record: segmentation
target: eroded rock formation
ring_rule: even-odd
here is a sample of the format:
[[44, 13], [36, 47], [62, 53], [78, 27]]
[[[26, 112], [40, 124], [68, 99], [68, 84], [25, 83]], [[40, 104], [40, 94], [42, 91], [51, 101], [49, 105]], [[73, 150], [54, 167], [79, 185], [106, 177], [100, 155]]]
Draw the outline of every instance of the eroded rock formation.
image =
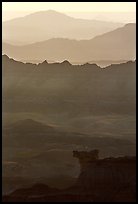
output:
[[136, 170], [136, 162], [135, 157], [121, 157], [115, 158], [111, 157], [103, 159], [99, 159], [99, 155], [98, 157], [99, 151], [97, 150], [92, 150], [94, 151], [86, 152], [79, 152], [75, 151], [73, 152], [73, 156], [78, 158], [80, 163], [81, 168], [81, 172], [75, 187], [80, 188], [82, 193], [84, 192], [90, 194], [98, 195], [98, 198], [94, 198], [102, 201], [106, 201], [110, 200], [110, 201], [123, 198], [125, 199], [125, 195], [126, 197], [126, 201], [128, 197], [135, 197], [135, 192]]
[[56, 202], [68, 201], [72, 202], [72, 201], [76, 202], [80, 201], [95, 202], [127, 202], [132, 201], [130, 202], [135, 202], [136, 198], [136, 157], [121, 157], [115, 158], [111, 157], [103, 159], [99, 159], [99, 150], [94, 150], [92, 151], [88, 152], [80, 151], [82, 152], [73, 151], [73, 156], [78, 158], [80, 163], [81, 172], [79, 177], [75, 185], [67, 189], [63, 190], [52, 189], [44, 185], [37, 184], [31, 188], [25, 189], [21, 189], [14, 192], [8, 196], [3, 196], [3, 202], [7, 202], [11, 201], [16, 202], [16, 201], [21, 202], [23, 201], [28, 202], [32, 202], [36, 201], [43, 202], [52, 201]]

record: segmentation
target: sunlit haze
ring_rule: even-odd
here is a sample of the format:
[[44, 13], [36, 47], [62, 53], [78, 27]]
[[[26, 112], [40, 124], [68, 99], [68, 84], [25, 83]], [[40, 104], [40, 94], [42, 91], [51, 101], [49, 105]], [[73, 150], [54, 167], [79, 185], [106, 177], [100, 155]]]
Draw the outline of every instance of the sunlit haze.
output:
[[127, 23], [132, 22], [136, 22], [136, 2], [2, 2], [2, 20], [4, 21], [9, 20], [15, 18], [24, 16], [34, 12], [48, 10], [55, 10], [59, 12], [61, 12], [73, 17], [77, 18], [92, 19], [110, 21]]

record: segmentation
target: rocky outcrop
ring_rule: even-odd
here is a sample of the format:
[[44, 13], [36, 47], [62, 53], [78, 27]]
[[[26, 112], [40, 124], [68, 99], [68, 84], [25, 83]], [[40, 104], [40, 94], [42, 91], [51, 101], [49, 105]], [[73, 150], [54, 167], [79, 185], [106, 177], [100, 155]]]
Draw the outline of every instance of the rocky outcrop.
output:
[[40, 202], [55, 201], [59, 202], [66, 201], [71, 201], [69, 202], [76, 201], [99, 202], [135, 202], [136, 196], [136, 157], [121, 157], [115, 158], [111, 157], [103, 159], [99, 159], [99, 150], [94, 150], [89, 152], [80, 151], [82, 152], [73, 151], [73, 156], [78, 158], [80, 163], [81, 172], [79, 177], [75, 185], [67, 189], [63, 190], [52, 189], [44, 185], [36, 185], [31, 188], [27, 189], [21, 189], [16, 191], [8, 196], [3, 196], [3, 202], [7, 202], [11, 201], [16, 202], [16, 201], [21, 202], [21, 201], [30, 202], [38, 201]]
[[81, 172], [75, 187], [82, 189], [81, 191], [90, 194], [98, 195], [98, 200], [105, 201], [117, 199], [119, 199], [123, 196], [130, 196], [128, 195], [135, 197], [135, 189], [136, 171], [135, 166], [136, 168], [136, 162], [135, 157], [121, 157], [115, 158], [111, 157], [103, 159], [99, 159], [98, 155], [99, 151], [97, 150], [93, 150], [95, 151], [87, 152], [73, 152], [74, 157], [77, 157], [79, 160], [81, 168]]

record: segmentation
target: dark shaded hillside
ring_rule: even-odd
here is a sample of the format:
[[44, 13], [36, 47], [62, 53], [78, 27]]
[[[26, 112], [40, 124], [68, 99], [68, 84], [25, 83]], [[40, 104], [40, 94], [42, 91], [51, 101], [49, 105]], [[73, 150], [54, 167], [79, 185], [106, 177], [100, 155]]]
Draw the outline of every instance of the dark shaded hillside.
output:
[[[3, 156], [2, 160], [3, 176], [3, 192], [10, 192], [18, 188], [22, 188], [24, 184], [29, 185], [43, 181], [45, 185], [48, 178], [50, 184], [55, 178], [56, 186], [61, 186], [60, 178], [67, 178], [63, 185], [67, 187], [71, 185], [77, 177], [79, 173], [79, 164], [76, 159], [72, 157], [72, 150], [89, 150], [96, 148], [101, 150], [101, 157], [130, 155], [135, 155], [136, 148], [135, 147], [135, 106], [136, 62], [130, 61], [126, 63], [116, 65], [112, 65], [103, 69], [94, 64], [86, 64], [73, 66], [67, 61], [60, 63], [48, 64], [46, 60], [38, 65], [28, 63], [18, 62], [5, 56], [2, 57], [3, 93]], [[9, 184], [6, 180], [10, 177]], [[30, 181], [26, 182], [29, 177]]]
[[93, 114], [99, 115], [100, 114], [114, 113], [123, 114], [130, 114], [135, 112], [135, 71], [136, 73], [135, 62], [128, 62], [123, 64], [113, 65], [106, 68], [102, 69], [95, 65], [86, 64], [78, 66], [73, 66], [66, 61], [63, 63], [48, 64], [46, 61], [38, 65], [33, 64], [17, 62], [3, 55], [3, 104], [4, 102], [3, 111], [10, 112], [36, 112], [48, 114], [62, 114], [66, 117], [85, 116]]
[[[75, 158], [72, 157], [72, 153], [73, 149], [84, 150], [90, 150], [94, 148], [99, 148], [101, 151], [100, 157], [111, 156], [135, 155], [135, 141], [131, 137], [131, 141], [124, 138], [106, 137], [108, 136], [94, 135], [92, 131], [90, 135], [73, 132], [67, 132], [62, 130], [58, 128], [52, 127], [33, 120], [28, 119], [26, 120], [19, 121], [14, 124], [7, 126], [3, 128], [3, 137], [2, 142], [3, 148], [2, 152], [3, 188], [3, 192], [4, 194], [8, 192], [13, 191], [19, 187], [25, 186], [29, 186], [34, 183], [41, 182], [45, 184], [49, 183], [50, 185], [59, 187], [63, 185], [67, 187], [71, 185], [79, 174], [79, 165]], [[64, 178], [64, 182], [59, 180]]]
[[[58, 150], [59, 150], [58, 145], [62, 147], [65, 150], [71, 150], [75, 144], [79, 148], [83, 147], [92, 148], [96, 147], [102, 149], [102, 156], [111, 152], [112, 155], [115, 155], [120, 152], [120, 154], [125, 154], [129, 153], [129, 147], [131, 150], [132, 156], [135, 152], [134, 147], [134, 143], [124, 138], [107, 137], [103, 137], [92, 135], [92, 132], [90, 135], [86, 134], [83, 134], [75, 132], [67, 132], [62, 130], [58, 128], [47, 126], [49, 125], [44, 125], [39, 122], [28, 119], [27, 120], [23, 120], [18, 122], [18, 126], [17, 123], [7, 127], [3, 128], [3, 143], [5, 147], [16, 149], [16, 148], [25, 149], [38, 148], [37, 151], [40, 149], [41, 151], [37, 154], [32, 155], [33, 158], [37, 158], [36, 155], [40, 158], [42, 158], [46, 156], [45, 153], [46, 151], [52, 149], [50, 148], [52, 147], [47, 145], [51, 143], [53, 145], [53, 149]], [[12, 154], [11, 156], [9, 153], [9, 159], [17, 155]], [[57, 145], [57, 148], [54, 147], [54, 145]], [[2, 151], [6, 151], [6, 149]], [[63, 146], [65, 145], [66, 147]], [[5, 156], [4, 154], [3, 157]]]
[[3, 119], [4, 123], [3, 124], [15, 122], [19, 120], [31, 118], [37, 121], [41, 121], [46, 124], [50, 124], [61, 127], [61, 129], [89, 134], [116, 137], [135, 138], [135, 124], [136, 76], [136, 62], [129, 62], [116, 65], [112, 65], [103, 69], [94, 64], [86, 64], [78, 66], [73, 66], [67, 61], [60, 63], [49, 64], [45, 61], [37, 65], [29, 63], [26, 64], [9, 59], [7, 56], [3, 56], [3, 83]]

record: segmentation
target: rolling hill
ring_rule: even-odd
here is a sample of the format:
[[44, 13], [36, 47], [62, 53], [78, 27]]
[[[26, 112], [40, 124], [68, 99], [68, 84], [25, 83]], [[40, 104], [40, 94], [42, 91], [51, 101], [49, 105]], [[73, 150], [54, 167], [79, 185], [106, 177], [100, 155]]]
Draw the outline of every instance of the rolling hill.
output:
[[71, 62], [78, 62], [80, 63], [92, 61], [111, 60], [119, 61], [124, 60], [128, 61], [131, 60], [135, 60], [136, 56], [136, 24], [127, 24], [127, 25], [96, 37], [90, 40], [79, 40], [81, 41], [59, 38], [52, 39], [23, 46], [16, 46], [5, 43], [2, 44], [2, 53], [7, 55], [17, 60], [22, 61], [36, 61], [41, 62], [46, 59], [49, 61], [60, 61], [67, 60]]

